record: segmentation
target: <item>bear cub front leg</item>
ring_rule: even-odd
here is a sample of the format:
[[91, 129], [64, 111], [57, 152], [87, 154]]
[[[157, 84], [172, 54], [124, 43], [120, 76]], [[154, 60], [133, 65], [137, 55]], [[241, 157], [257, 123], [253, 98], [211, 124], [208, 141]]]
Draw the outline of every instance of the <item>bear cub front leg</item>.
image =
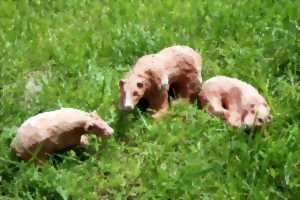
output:
[[152, 101], [150, 103], [150, 109], [154, 111], [155, 113], [151, 116], [154, 118], [158, 118], [160, 117], [167, 112], [169, 106], [168, 99], [168, 91], [166, 90], [162, 90], [164, 91], [161, 91], [152, 97]]

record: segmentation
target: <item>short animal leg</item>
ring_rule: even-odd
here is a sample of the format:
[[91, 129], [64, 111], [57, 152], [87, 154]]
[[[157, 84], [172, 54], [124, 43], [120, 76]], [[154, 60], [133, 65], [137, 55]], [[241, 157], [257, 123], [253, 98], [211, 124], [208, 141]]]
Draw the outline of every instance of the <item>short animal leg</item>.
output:
[[209, 98], [208, 99], [208, 104], [209, 104], [208, 108], [209, 112], [210, 112], [224, 119], [227, 119], [229, 116], [229, 112], [225, 109], [223, 108], [222, 103], [221, 97], [217, 96], [213, 96]]
[[85, 146], [89, 145], [88, 137], [86, 135], [82, 135], [80, 139], [80, 145], [81, 147], [85, 147]]
[[192, 82], [190, 82], [189, 87], [188, 85], [189, 89], [188, 92], [189, 90], [188, 98], [190, 101], [191, 102], [195, 101], [195, 100], [199, 101], [197, 102], [200, 103], [199, 94], [201, 90], [201, 83], [195, 76], [195, 80]]
[[218, 99], [214, 99], [210, 101], [210, 106], [209, 108], [211, 112], [222, 118], [226, 120], [227, 124], [232, 127], [237, 127], [238, 129], [241, 125], [241, 114], [238, 112], [233, 111], [231, 112], [223, 108], [222, 104], [221, 99], [217, 100]]
[[156, 112], [153, 116], [155, 118], [160, 116], [167, 112], [169, 106], [168, 101], [168, 92], [165, 90], [164, 90], [155, 98], [150, 102], [150, 109], [155, 110]]
[[201, 87], [201, 83], [197, 76], [198, 75], [190, 75], [190, 77], [185, 80], [182, 81], [179, 88], [179, 93], [181, 97], [187, 99], [191, 102], [192, 102], [196, 99], [197, 99], [199, 92], [200, 94]]
[[242, 121], [242, 117], [240, 113], [236, 112], [230, 112], [228, 117], [226, 119], [227, 122], [230, 126], [238, 128], [241, 127]]
[[233, 127], [238, 127], [238, 129], [241, 125], [243, 116], [243, 112], [241, 108], [241, 92], [238, 87], [237, 89], [235, 87], [231, 89], [228, 94], [222, 97], [222, 104], [224, 104], [226, 106], [229, 113], [229, 115], [226, 119], [229, 125]]
[[189, 97], [189, 91], [187, 83], [183, 83], [186, 81], [181, 81], [183, 82], [178, 83], [178, 89], [177, 87], [178, 92], [178, 96], [181, 98], [185, 98], [188, 99]]

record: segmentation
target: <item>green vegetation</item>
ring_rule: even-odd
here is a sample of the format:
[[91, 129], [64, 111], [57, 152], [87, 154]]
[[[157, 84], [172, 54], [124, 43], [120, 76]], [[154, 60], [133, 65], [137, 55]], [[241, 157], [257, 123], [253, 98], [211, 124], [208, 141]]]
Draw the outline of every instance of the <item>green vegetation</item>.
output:
[[[0, 88], [1, 92], [0, 127], [0, 199], [184, 199], [299, 199], [300, 193], [300, 1], [288, 0], [255, 0], [251, 1], [207, 0], [176, 1], [172, 0], [135, 1], [81, 0], [1, 0], [0, 5]], [[131, 67], [137, 58], [145, 54], [154, 52], [174, 44], [185, 44], [201, 51], [204, 60], [203, 79], [222, 74], [238, 78], [253, 84], [267, 99], [272, 109], [273, 123], [259, 130], [248, 131], [231, 129], [222, 121], [200, 110], [196, 106], [180, 102], [172, 106], [168, 115], [162, 121], [155, 121], [146, 114], [136, 111], [127, 115], [118, 112], [118, 81]], [[88, 111], [96, 110], [116, 131], [114, 137], [106, 141], [90, 138], [91, 145], [86, 149], [77, 149], [56, 155], [43, 165], [36, 165], [32, 162], [24, 162], [11, 157], [9, 146], [18, 126], [27, 118], [40, 112], [56, 109], [63, 106], [77, 108]], [[37, 87], [43, 87], [39, 93]]]

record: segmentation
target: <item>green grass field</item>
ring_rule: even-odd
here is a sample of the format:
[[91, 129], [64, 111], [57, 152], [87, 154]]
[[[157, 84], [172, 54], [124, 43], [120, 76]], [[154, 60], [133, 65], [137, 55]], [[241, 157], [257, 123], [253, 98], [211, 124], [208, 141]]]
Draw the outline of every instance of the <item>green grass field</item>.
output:
[[[79, 199], [242, 199], [300, 199], [300, 0], [259, 0], [245, 1], [217, 0], [213, 1], [205, 0], [178, 1], [172, 0], [133, 1], [61, 0], [1, 0], [0, 5], [0, 85], [1, 95], [0, 126], [0, 199]], [[172, 106], [167, 116], [160, 121], [154, 121], [148, 114], [137, 111], [126, 115], [118, 111], [118, 81], [132, 66], [138, 57], [174, 44], [188, 45], [200, 51], [204, 59], [203, 74], [204, 80], [216, 75], [227, 75], [241, 79], [254, 85], [268, 101], [272, 110], [273, 122], [259, 130], [246, 131], [229, 128], [224, 122], [198, 109], [196, 105], [180, 102]], [[9, 145], [16, 132], [17, 127], [27, 118], [38, 113], [61, 107], [72, 107], [88, 111], [96, 110], [115, 130], [114, 138], [104, 141], [90, 137], [91, 144], [86, 150], [76, 149], [55, 155], [42, 165], [36, 165], [32, 162], [24, 162], [11, 157]]]

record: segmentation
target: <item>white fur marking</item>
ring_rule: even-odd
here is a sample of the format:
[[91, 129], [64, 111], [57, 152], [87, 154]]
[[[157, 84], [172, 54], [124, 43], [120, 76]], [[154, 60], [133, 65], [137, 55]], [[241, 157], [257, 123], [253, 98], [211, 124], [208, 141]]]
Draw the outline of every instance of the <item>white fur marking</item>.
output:
[[125, 108], [128, 107], [133, 107], [133, 103], [130, 95], [126, 93], [125, 96], [125, 106], [124, 104]]
[[162, 86], [164, 89], [168, 89], [169, 88], [169, 84], [168, 77], [167, 75], [163, 75], [161, 81]]

